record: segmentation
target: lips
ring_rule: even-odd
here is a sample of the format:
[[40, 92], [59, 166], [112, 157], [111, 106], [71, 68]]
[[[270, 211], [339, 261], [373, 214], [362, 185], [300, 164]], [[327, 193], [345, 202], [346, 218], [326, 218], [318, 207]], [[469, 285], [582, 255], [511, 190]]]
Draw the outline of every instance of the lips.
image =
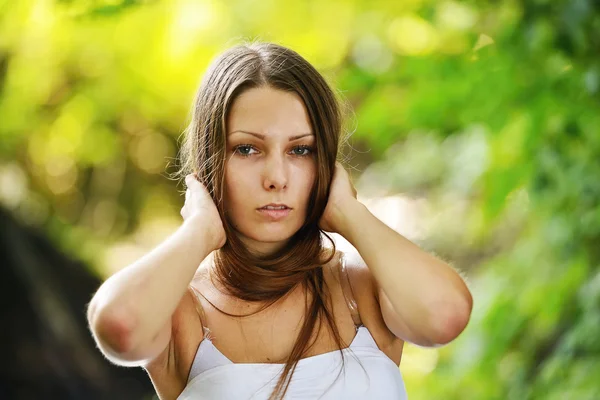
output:
[[290, 207], [284, 204], [278, 203], [272, 203], [259, 208], [259, 210], [280, 210], [291, 209]]
[[267, 219], [271, 221], [277, 221], [281, 220], [285, 218], [289, 215], [292, 210], [293, 209], [284, 204], [280, 204], [272, 203], [257, 209], [260, 215]]

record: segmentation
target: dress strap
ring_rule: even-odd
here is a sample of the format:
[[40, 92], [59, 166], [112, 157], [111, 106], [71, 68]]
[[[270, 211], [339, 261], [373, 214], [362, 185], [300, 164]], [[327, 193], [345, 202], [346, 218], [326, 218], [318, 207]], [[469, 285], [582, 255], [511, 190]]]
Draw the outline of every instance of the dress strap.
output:
[[203, 296], [194, 286], [190, 284], [187, 289], [191, 291], [194, 302], [195, 308], [199, 316], [203, 331], [204, 337], [210, 339], [211, 335], [211, 332], [206, 323], [207, 319], [204, 310], [200, 301], [200, 297], [198, 296]]
[[340, 274], [340, 280], [343, 294], [355, 325], [357, 328], [362, 325], [362, 321], [359, 312], [358, 305], [354, 297], [354, 295], [351, 282], [347, 272], [346, 259], [344, 253], [340, 251], [340, 260], [339, 264]]

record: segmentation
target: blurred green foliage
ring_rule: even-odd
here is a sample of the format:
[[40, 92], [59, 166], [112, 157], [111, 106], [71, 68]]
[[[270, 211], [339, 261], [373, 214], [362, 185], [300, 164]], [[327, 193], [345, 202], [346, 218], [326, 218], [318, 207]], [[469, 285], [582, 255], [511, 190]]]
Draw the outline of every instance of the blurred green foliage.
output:
[[414, 1], [263, 2], [202, 0], [154, 1], [0, 1], [0, 175], [2, 203], [28, 223], [43, 226], [58, 245], [98, 266], [129, 260], [164, 236], [164, 229], [177, 225], [182, 198], [165, 173], [173, 170], [179, 136], [187, 121], [193, 94], [204, 69], [215, 54], [242, 39], [273, 40], [295, 49], [324, 73], [354, 108], [347, 128], [353, 130], [354, 164], [361, 172], [359, 191], [373, 197], [400, 193], [427, 200], [430, 209], [429, 230], [422, 243], [467, 272], [476, 303], [468, 329], [452, 344], [440, 349], [419, 349], [408, 345], [401, 367], [412, 399], [600, 399], [600, 109], [600, 5], [594, 0]]

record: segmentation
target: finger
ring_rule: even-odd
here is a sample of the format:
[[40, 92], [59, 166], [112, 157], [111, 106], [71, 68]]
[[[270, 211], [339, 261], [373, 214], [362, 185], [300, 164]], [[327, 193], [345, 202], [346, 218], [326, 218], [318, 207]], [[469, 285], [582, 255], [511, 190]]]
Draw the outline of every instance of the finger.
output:
[[336, 173], [340, 173], [338, 172], [341, 168], [342, 169], [344, 168], [342, 167], [340, 162], [338, 161], [336, 161], [334, 168], [334, 176]]
[[199, 186], [199, 182], [194, 175], [195, 174], [188, 174], [185, 179], [185, 180], [187, 187], [193, 190], [197, 190], [198, 186]]
[[341, 162], [337, 161], [336, 164], [335, 172], [342, 175], [350, 176], [348, 172], [342, 164]]

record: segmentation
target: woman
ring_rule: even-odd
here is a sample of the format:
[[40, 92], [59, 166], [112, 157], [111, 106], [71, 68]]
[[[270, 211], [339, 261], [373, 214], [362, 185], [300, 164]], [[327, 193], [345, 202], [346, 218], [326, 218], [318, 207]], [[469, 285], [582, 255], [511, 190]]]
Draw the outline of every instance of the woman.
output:
[[[341, 127], [341, 112], [334, 94], [320, 74], [297, 53], [275, 44], [255, 43], [233, 47], [215, 59], [206, 73], [195, 100], [192, 120], [184, 141], [182, 174], [187, 184], [182, 226], [157, 248], [108, 279], [93, 297], [88, 312], [90, 327], [101, 351], [115, 364], [145, 367], [161, 399], [327, 398], [406, 398], [399, 366], [404, 340], [427, 347], [445, 344], [457, 337], [469, 320], [473, 300], [463, 280], [450, 266], [431, 256], [378, 220], [358, 200], [347, 173], [336, 161]], [[346, 254], [323, 246], [324, 231], [335, 232], [346, 238], [359, 252]]]

